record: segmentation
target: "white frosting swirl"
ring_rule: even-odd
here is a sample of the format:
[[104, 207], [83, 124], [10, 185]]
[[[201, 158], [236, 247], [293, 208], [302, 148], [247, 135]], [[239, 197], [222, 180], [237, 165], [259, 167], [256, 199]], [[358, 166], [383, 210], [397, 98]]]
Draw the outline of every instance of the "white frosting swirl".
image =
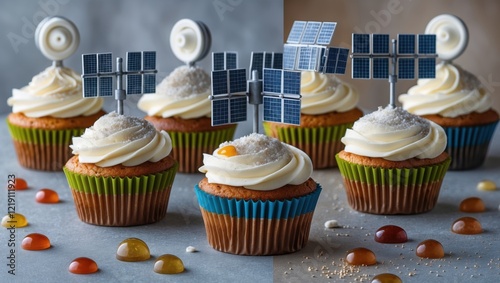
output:
[[211, 117], [211, 112], [210, 101], [208, 98], [210, 93], [211, 79], [209, 75], [202, 69], [198, 67], [181, 66], [177, 68], [158, 85], [155, 94], [146, 94], [142, 96], [138, 103], [138, 108], [145, 112], [150, 116], [160, 116], [164, 118], [176, 116], [185, 119], [204, 117]]
[[143, 163], [147, 161], [156, 162], [169, 155], [172, 148], [171, 140], [168, 134], [164, 131], [159, 132], [148, 122], [139, 118], [120, 115], [115, 112], [112, 112], [103, 116], [96, 121], [93, 126], [87, 128], [82, 136], [78, 137], [73, 137], [73, 144], [70, 146], [73, 150], [73, 154], [78, 155], [80, 163], [93, 163], [101, 167], [107, 167], [121, 164], [125, 166], [135, 166]]
[[475, 76], [455, 65], [442, 62], [436, 66], [436, 79], [419, 79], [417, 85], [409, 89], [407, 94], [400, 95], [399, 99], [404, 109], [414, 114], [419, 115], [439, 114], [444, 117], [448, 117], [453, 118], [458, 116], [475, 112], [481, 113], [491, 109], [491, 99], [490, 94], [485, 91], [480, 82]]
[[[302, 151], [296, 148], [283, 143], [276, 139], [259, 134], [254, 133], [230, 142], [223, 143], [212, 155], [204, 154], [204, 165], [199, 168], [200, 172], [205, 173], [209, 183], [215, 183], [236, 186], [242, 186], [248, 189], [257, 190], [271, 190], [276, 189], [288, 184], [296, 185], [301, 184], [308, 180], [312, 172], [312, 163], [309, 157]], [[238, 154], [234, 156], [229, 157], [219, 154], [218, 149], [231, 145], [236, 148]]]
[[47, 116], [62, 118], [76, 117], [81, 115], [88, 116], [96, 113], [102, 109], [103, 102], [102, 98], [88, 99], [82, 98], [82, 82], [80, 76], [72, 70], [68, 68], [51, 66], [33, 78], [29, 85], [19, 89], [13, 89], [11, 97], [7, 100], [8, 105], [13, 107], [13, 112], [18, 113], [20, 112], [29, 117], [35, 118]]
[[387, 160], [396, 161], [400, 161], [415, 158], [422, 159], [436, 157], [442, 153], [446, 147], [447, 141], [446, 135], [442, 127], [432, 122], [418, 116], [409, 113], [401, 108], [393, 108], [389, 106], [385, 108], [380, 108], [376, 111], [364, 116], [354, 123], [352, 129], [347, 129], [346, 134], [341, 140], [345, 145], [345, 151], [353, 153], [362, 156], [383, 158]]
[[302, 97], [301, 104], [301, 113], [312, 115], [317, 115], [336, 111], [337, 112], [345, 112], [355, 108], [359, 100], [359, 93], [351, 86], [343, 82], [334, 75], [330, 74], [325, 74], [309, 71], [303, 71], [301, 74], [301, 93]]

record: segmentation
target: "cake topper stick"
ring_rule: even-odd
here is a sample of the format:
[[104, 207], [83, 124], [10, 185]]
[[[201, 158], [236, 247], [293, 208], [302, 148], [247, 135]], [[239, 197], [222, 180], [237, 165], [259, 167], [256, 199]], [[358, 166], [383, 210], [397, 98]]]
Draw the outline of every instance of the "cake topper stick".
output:
[[208, 53], [211, 47], [211, 34], [207, 26], [202, 21], [194, 21], [190, 19], [181, 19], [173, 27], [170, 34], [170, 46], [175, 56], [180, 60], [184, 62], [189, 66], [194, 66], [196, 62], [202, 60]]
[[45, 57], [53, 61], [53, 66], [58, 67], [63, 67], [62, 61], [74, 53], [78, 48], [80, 39], [79, 32], [74, 23], [64, 17], [56, 16], [51, 17], [47, 17], [40, 22], [37, 27], [35, 33], [35, 44]]
[[[392, 38], [392, 51], [389, 51], [389, 34], [352, 34], [352, 78], [357, 79], [388, 79], [390, 86], [390, 100], [389, 105], [396, 108], [396, 84], [398, 79], [415, 79], [416, 60], [418, 62], [417, 73], [417, 78], [435, 78], [436, 44], [436, 36], [428, 34], [420, 34], [417, 36], [413, 34], [399, 34], [397, 40]], [[392, 67], [388, 68], [391, 61]]]
[[[123, 59], [119, 57], [116, 60], [116, 71], [113, 72], [112, 59], [112, 53], [103, 53], [83, 54], [82, 59], [83, 97], [105, 97], [113, 95], [113, 78], [116, 78], [116, 86], [114, 91], [117, 104], [117, 112], [123, 115], [123, 102], [128, 94], [137, 94], [154, 93], [156, 86], [156, 52], [152, 51], [145, 51], [141, 52], [127, 52], [126, 72], [123, 69]], [[126, 88], [124, 88], [123, 76], [127, 77]]]
[[426, 34], [436, 34], [436, 48], [438, 56], [441, 59], [446, 63], [451, 63], [451, 61], [459, 57], [465, 50], [468, 44], [468, 40], [469, 38], [467, 26], [461, 19], [456, 16], [448, 14], [444, 14], [434, 17], [427, 25], [425, 31]]

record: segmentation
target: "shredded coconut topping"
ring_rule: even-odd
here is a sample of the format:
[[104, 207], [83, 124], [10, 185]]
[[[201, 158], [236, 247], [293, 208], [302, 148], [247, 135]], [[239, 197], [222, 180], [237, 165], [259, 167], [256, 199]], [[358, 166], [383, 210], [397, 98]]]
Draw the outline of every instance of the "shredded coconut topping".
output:
[[385, 130], [397, 131], [407, 129], [415, 126], [419, 127], [425, 132], [429, 132], [429, 122], [425, 119], [415, 115], [411, 114], [399, 107], [393, 108], [389, 106], [385, 108], [379, 107], [378, 111], [373, 112], [360, 118], [353, 126], [353, 130], [363, 133], [370, 133]]

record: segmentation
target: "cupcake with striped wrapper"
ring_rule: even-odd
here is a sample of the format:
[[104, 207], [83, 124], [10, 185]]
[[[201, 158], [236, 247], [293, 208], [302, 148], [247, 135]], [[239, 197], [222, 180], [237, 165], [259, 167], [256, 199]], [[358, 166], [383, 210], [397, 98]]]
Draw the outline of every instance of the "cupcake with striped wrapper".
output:
[[200, 169], [206, 176], [195, 188], [203, 218], [209, 244], [215, 249], [224, 252], [243, 255], [262, 255], [283, 254], [298, 251], [307, 244], [313, 214], [321, 189], [320, 185], [310, 178], [312, 171], [312, 163], [305, 153], [276, 139], [259, 134], [253, 134], [220, 145], [212, 154], [204, 154], [204, 164]]

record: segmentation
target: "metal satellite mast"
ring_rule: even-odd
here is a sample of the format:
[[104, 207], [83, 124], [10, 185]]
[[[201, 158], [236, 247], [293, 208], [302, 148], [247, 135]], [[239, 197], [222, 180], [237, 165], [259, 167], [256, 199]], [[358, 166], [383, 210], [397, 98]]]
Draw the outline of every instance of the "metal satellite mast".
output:
[[[389, 51], [389, 34], [352, 34], [352, 78], [357, 79], [388, 79], [390, 86], [390, 106], [395, 107], [396, 94], [395, 87], [398, 79], [415, 79], [415, 61], [418, 59], [417, 78], [435, 78], [436, 46], [436, 36], [429, 34], [420, 34], [417, 36], [413, 34], [398, 34], [398, 39], [392, 39], [392, 51]], [[389, 68], [389, 59], [393, 65]]]
[[58, 16], [44, 18], [38, 25], [35, 32], [35, 44], [45, 57], [53, 61], [53, 66], [58, 67], [62, 67], [63, 65], [62, 61], [74, 53], [78, 48], [80, 39], [79, 32], [74, 23], [64, 17]]
[[[113, 92], [113, 78], [116, 78], [116, 86], [114, 90], [118, 113], [123, 115], [123, 102], [126, 98], [126, 95], [137, 94], [154, 93], [156, 86], [156, 52], [152, 51], [145, 51], [141, 52], [126, 52], [126, 71], [123, 71], [123, 59], [119, 57], [116, 58], [116, 69], [113, 73], [112, 58], [112, 53], [103, 53], [83, 54], [82, 59], [83, 97], [105, 97], [112, 96]], [[126, 90], [123, 86], [123, 77], [127, 77]]]

